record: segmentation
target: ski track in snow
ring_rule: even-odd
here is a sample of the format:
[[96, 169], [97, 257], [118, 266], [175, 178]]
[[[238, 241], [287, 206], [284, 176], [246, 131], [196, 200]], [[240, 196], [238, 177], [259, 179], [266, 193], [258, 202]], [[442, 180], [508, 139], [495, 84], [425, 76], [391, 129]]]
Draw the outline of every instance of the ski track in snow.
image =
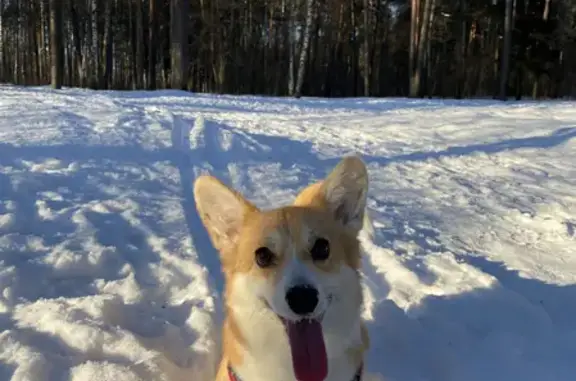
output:
[[364, 251], [365, 315], [373, 343], [366, 362], [369, 378], [393, 381], [570, 381], [576, 371], [576, 304], [576, 104], [568, 102], [517, 102], [384, 99], [290, 99], [241, 96], [193, 95], [177, 91], [115, 92], [2, 86], [0, 90], [0, 380], [123, 380], [210, 381], [217, 358], [222, 282], [218, 258], [197, 215], [192, 196], [192, 181], [201, 173], [212, 173], [232, 185], [262, 208], [289, 203], [301, 188], [323, 176], [346, 154], [359, 153], [368, 164], [371, 178], [369, 208], [375, 231], [374, 236], [361, 235]]

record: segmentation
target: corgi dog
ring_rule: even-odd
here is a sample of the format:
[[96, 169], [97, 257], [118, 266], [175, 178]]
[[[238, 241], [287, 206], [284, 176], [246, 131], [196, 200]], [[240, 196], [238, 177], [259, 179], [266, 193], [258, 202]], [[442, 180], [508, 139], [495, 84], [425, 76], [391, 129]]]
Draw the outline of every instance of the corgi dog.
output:
[[219, 254], [225, 281], [225, 318], [222, 328], [222, 352], [215, 381], [357, 381], [361, 380], [364, 354], [369, 346], [369, 337], [360, 315], [363, 302], [360, 278], [361, 255], [358, 235], [364, 224], [368, 187], [368, 174], [364, 162], [356, 156], [344, 157], [326, 178], [305, 188], [296, 198], [292, 205], [269, 210], [260, 210], [240, 194], [212, 176], [202, 175], [194, 182], [194, 196], [199, 216]]

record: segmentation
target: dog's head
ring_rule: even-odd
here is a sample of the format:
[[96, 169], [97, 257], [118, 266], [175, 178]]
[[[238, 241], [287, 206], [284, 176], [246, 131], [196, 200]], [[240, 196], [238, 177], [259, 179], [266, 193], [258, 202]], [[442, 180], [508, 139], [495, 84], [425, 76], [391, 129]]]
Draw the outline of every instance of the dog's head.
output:
[[[363, 225], [368, 186], [368, 174], [364, 164], [358, 157], [348, 157], [343, 159], [323, 181], [310, 185], [298, 195], [293, 205], [266, 211], [261, 210], [212, 176], [199, 176], [193, 188], [198, 211], [215, 247], [219, 252], [227, 283], [227, 305], [251, 306], [255, 320], [260, 316], [276, 319], [285, 325], [295, 357], [295, 351], [320, 352], [329, 346], [345, 346], [347, 339], [341, 336], [352, 335], [350, 331], [358, 321], [362, 298], [358, 269], [360, 265], [360, 250], [357, 236]], [[323, 337], [322, 343], [313, 341], [314, 335]], [[295, 373], [299, 372], [295, 361]]]

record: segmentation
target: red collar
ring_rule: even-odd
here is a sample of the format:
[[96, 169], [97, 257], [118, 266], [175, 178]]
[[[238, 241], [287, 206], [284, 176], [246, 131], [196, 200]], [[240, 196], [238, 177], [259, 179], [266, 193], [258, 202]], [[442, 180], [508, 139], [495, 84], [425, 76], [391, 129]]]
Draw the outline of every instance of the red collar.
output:
[[228, 368], [229, 381], [240, 381], [236, 374], [230, 365], [228, 365], [227, 370]]
[[[232, 368], [229, 364], [227, 368], [228, 369], [229, 381], [241, 381], [241, 380], [234, 370]], [[361, 381], [363, 370], [363, 364], [361, 364], [357, 372], [351, 381]]]

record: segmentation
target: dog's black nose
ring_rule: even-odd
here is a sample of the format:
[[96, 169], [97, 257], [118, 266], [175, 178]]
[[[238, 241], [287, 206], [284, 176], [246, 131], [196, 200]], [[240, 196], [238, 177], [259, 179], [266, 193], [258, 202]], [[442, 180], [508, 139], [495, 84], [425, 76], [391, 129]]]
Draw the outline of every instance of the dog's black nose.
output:
[[318, 291], [313, 287], [309, 285], [298, 285], [290, 288], [286, 294], [286, 300], [290, 308], [295, 314], [300, 315], [306, 315], [312, 313], [315, 309], [318, 303]]

